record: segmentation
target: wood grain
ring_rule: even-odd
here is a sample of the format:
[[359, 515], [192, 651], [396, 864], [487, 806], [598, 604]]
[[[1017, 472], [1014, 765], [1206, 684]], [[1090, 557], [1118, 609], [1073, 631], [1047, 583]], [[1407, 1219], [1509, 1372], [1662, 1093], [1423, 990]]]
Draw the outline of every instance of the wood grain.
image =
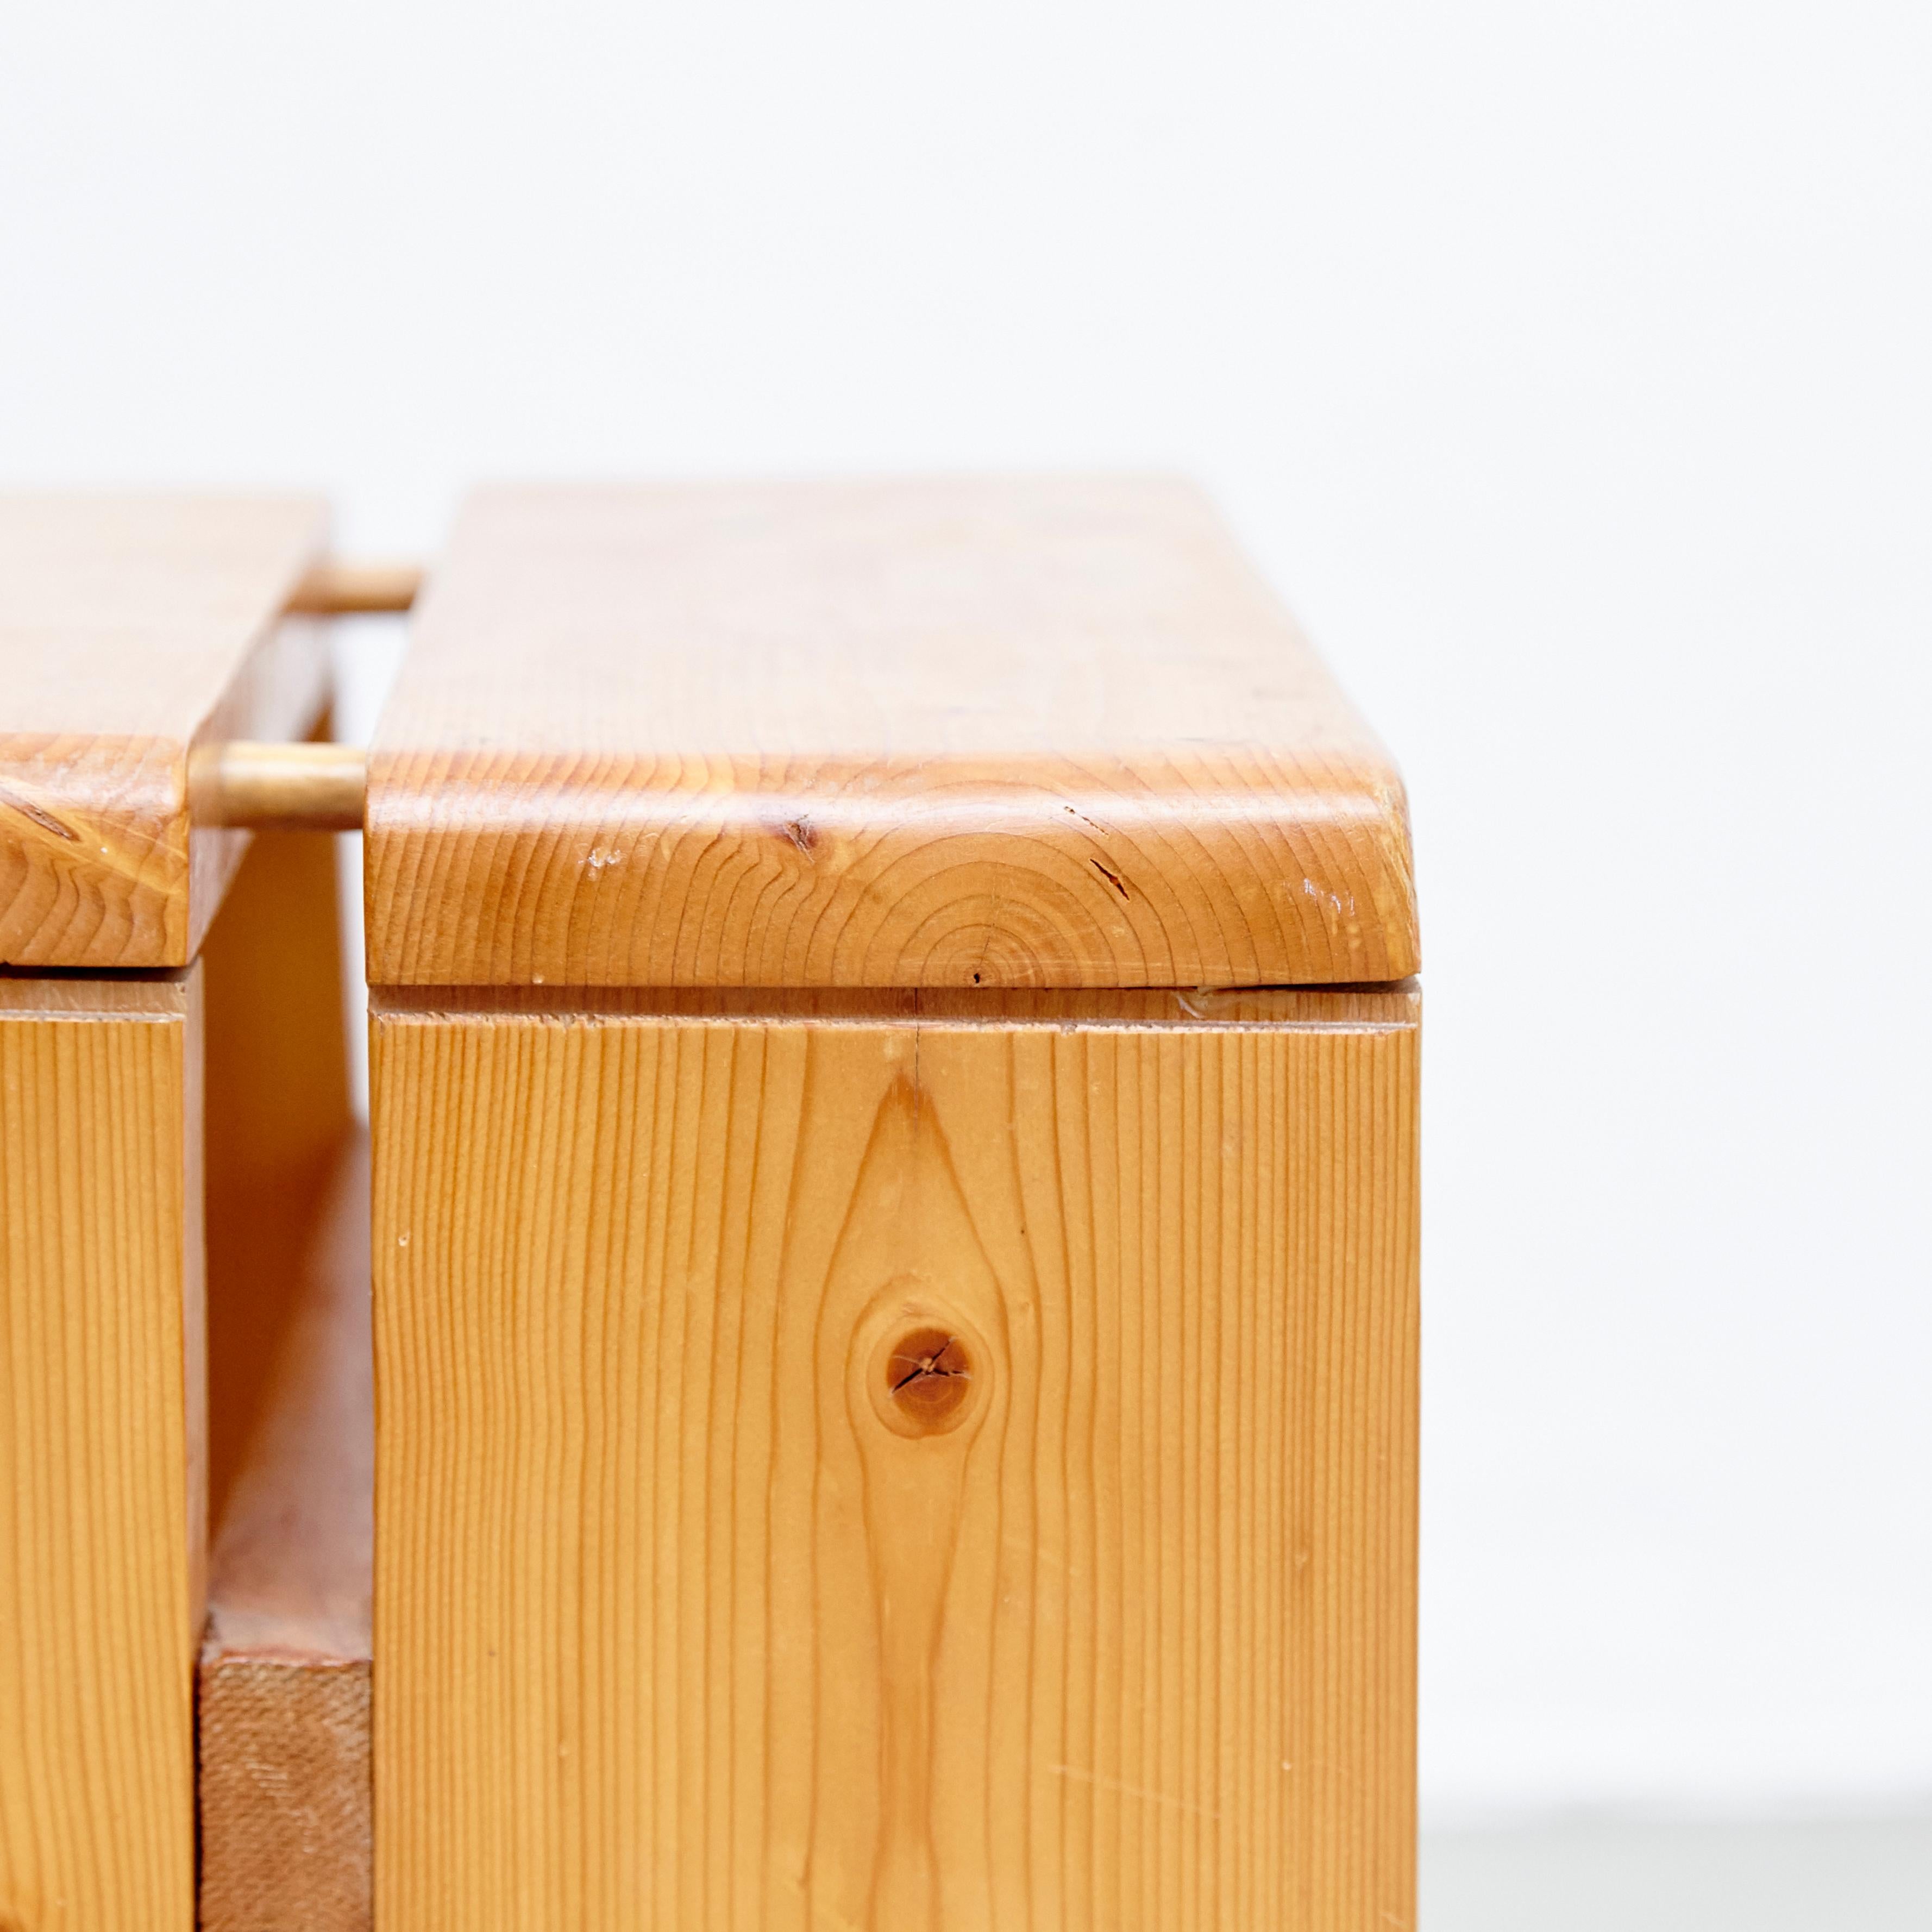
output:
[[366, 1932], [372, 1922], [370, 1699], [374, 1425], [369, 1319], [369, 1180], [366, 1142], [355, 1138], [340, 1148], [322, 1214], [298, 1264], [295, 1305], [214, 1540], [210, 1569], [208, 1621], [199, 1676], [200, 1932]]
[[6, 694], [0, 740], [0, 964], [83, 968], [179, 968], [192, 958], [247, 842], [246, 833], [191, 824], [189, 753], [202, 740], [301, 737], [326, 698], [322, 633], [314, 621], [276, 621], [326, 534], [323, 506], [308, 498], [212, 498], [161, 496], [0, 496], [0, 686]]
[[1158, 479], [1034, 480], [495, 491], [472, 500], [418, 611], [410, 652], [371, 751], [368, 814], [370, 978], [380, 984], [1124, 987], [1384, 981], [1411, 974], [1418, 955], [1406, 807], [1394, 769], [1198, 494]]
[[[374, 1021], [378, 1918], [388, 1932], [766, 1932], [836, 1927], [875, 1931], [1376, 1932], [1412, 1925], [1416, 1284], [1414, 998], [1393, 1014], [1232, 1025], [380, 1012]], [[932, 1376], [941, 1353], [967, 1387], [902, 1396], [907, 1367]]]
[[192, 1666], [201, 1620], [202, 1522], [199, 969], [167, 980], [108, 984], [0, 979], [0, 1925], [10, 1932], [190, 1932], [195, 1910]]

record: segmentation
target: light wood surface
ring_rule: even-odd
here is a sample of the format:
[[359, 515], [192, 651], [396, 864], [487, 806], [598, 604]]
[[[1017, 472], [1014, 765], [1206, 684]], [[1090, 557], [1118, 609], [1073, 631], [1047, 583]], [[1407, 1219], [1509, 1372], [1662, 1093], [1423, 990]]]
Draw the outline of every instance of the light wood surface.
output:
[[1412, 972], [1418, 956], [1406, 810], [1394, 769], [1198, 494], [1162, 480], [1048, 479], [495, 491], [472, 500], [415, 619], [412, 647], [372, 748], [368, 808], [369, 976], [378, 983], [1136, 987], [1388, 980]]
[[10, 1932], [190, 1932], [195, 1910], [192, 1669], [201, 1620], [203, 1496], [199, 974], [194, 970], [171, 979], [106, 984], [0, 977], [0, 1925]]
[[374, 1022], [378, 1913], [386, 1932], [704, 1932], [706, 1930], [1376, 1932], [1412, 1924], [1416, 1286], [1414, 995], [1399, 991], [1371, 1018], [1343, 994], [1325, 1018], [1304, 994], [1230, 1024], [1036, 1023], [380, 1011]]
[[302, 737], [325, 701], [323, 635], [315, 622], [277, 618], [325, 538], [325, 510], [309, 498], [0, 495], [0, 964], [83, 968], [178, 968], [192, 958], [247, 841], [244, 832], [190, 826], [188, 766], [190, 748], [202, 740]]
[[215, 1537], [210, 1568], [208, 1621], [200, 1670], [200, 1932], [367, 1932], [373, 1921], [370, 1823], [370, 1586], [374, 1429], [369, 1318], [369, 1183], [366, 1142], [358, 1137], [340, 1149], [321, 1214], [297, 1263], [294, 1313], [283, 1334], [261, 1407]]

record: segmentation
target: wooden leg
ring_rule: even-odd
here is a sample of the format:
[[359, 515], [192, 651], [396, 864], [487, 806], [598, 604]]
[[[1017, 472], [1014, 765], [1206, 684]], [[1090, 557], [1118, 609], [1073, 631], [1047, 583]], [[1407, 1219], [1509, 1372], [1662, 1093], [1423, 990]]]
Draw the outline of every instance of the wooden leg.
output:
[[218, 1514], [256, 1424], [278, 1338], [295, 1304], [305, 1245], [350, 1130], [337, 951], [333, 855], [325, 841], [269, 836], [255, 841], [196, 965], [182, 974], [101, 981], [0, 975], [0, 1932], [190, 1932], [196, 1922], [195, 1655], [201, 1640], [210, 1490]]
[[8, 1932], [191, 1932], [194, 1908], [193, 1665], [201, 1620], [204, 1501], [200, 977], [195, 968], [182, 974], [114, 982], [0, 977], [0, 1925]]
[[376, 1910], [385, 1932], [1054, 1928], [1102, 1932], [1376, 1932], [1412, 1922], [1415, 1385], [1414, 1010], [1399, 992], [1370, 1020], [1354, 995], [1282, 997], [1296, 1022], [1158, 1025], [386, 1012], [376, 1024]]

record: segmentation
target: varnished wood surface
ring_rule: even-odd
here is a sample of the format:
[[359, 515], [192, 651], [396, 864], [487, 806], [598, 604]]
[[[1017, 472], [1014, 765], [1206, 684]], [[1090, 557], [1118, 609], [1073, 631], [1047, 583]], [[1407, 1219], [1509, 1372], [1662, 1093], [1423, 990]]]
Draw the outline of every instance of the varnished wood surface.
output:
[[170, 980], [110, 983], [0, 979], [0, 1925], [10, 1932], [191, 1932], [194, 1907], [193, 1665], [202, 1605], [201, 1168], [200, 992], [196, 969]]
[[1394, 769], [1196, 493], [1159, 479], [1042, 479], [494, 491], [470, 501], [415, 619], [411, 650], [372, 749], [368, 802], [370, 977], [383, 983], [847, 986], [1160, 986], [1392, 980], [1414, 970], [1418, 953], [1406, 810]]
[[290, 595], [322, 545], [327, 520], [322, 505], [308, 498], [0, 495], [0, 963], [59, 968], [154, 968], [182, 966], [192, 957], [247, 840], [245, 833], [190, 826], [189, 752], [198, 741], [304, 736], [325, 700], [322, 633], [313, 620], [277, 621]]
[[1412, 1924], [1415, 1365], [1414, 1018], [1351, 1020], [1345, 994], [1328, 1024], [1021, 1025], [382, 1011], [374, 1022], [378, 1912], [386, 1932], [779, 1932], [836, 1927], [873, 1932], [1377, 1932]]
[[296, 1265], [295, 1308], [277, 1353], [260, 1414], [216, 1532], [210, 1568], [208, 1624], [200, 1667], [200, 1932], [367, 1932], [372, 1917], [370, 1697], [374, 1418], [370, 1347], [368, 1174], [366, 1142], [357, 1137], [340, 1148], [320, 1217]]

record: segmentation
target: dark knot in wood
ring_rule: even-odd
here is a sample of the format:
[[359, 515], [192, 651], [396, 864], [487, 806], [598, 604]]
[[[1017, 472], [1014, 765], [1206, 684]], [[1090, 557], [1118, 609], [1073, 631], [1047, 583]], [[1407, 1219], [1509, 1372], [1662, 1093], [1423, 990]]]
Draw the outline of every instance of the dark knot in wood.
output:
[[921, 1430], [934, 1430], [950, 1422], [970, 1392], [974, 1366], [968, 1350], [958, 1335], [938, 1328], [923, 1327], [910, 1330], [899, 1338], [886, 1359], [885, 1372], [890, 1397], [907, 1420]]

